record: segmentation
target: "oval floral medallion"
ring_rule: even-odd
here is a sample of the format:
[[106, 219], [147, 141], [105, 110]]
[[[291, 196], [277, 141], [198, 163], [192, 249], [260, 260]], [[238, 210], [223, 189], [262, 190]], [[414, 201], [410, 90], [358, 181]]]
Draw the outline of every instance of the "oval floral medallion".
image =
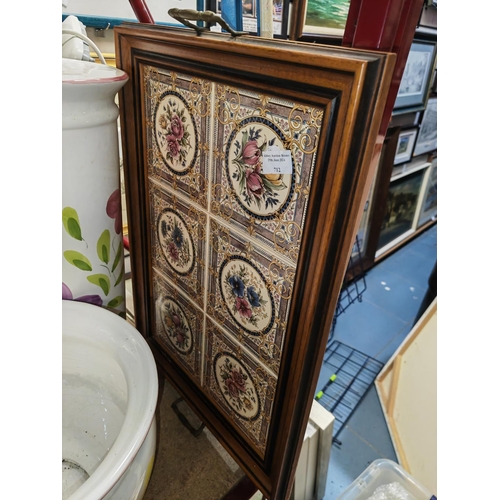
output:
[[226, 153], [226, 171], [239, 204], [247, 213], [260, 219], [271, 219], [278, 213], [284, 211], [290, 202], [295, 188], [295, 169], [292, 156], [292, 174], [262, 173], [262, 153], [271, 146], [282, 150], [286, 149], [284, 145], [286, 139], [282, 131], [269, 120], [259, 117], [251, 117], [242, 121], [237, 129], [232, 132], [229, 138]]
[[179, 274], [184, 275], [188, 274], [193, 268], [195, 259], [194, 256], [194, 245], [186, 224], [180, 214], [171, 209], [166, 209], [159, 215], [157, 229], [159, 242], [166, 260], [170, 267]]
[[225, 400], [232, 409], [242, 418], [246, 420], [254, 420], [258, 418], [260, 414], [260, 401], [253, 381], [249, 373], [241, 363], [229, 353], [222, 352], [217, 354], [214, 360], [213, 365], [217, 384]]
[[219, 275], [221, 293], [225, 304], [229, 312], [238, 325], [250, 334], [259, 335], [267, 333], [271, 328], [274, 322], [274, 302], [263, 275], [246, 258], [234, 256], [224, 260], [221, 266]]
[[162, 301], [161, 308], [161, 319], [164, 330], [168, 338], [176, 350], [185, 355], [189, 354], [193, 348], [193, 339], [191, 329], [187, 319], [180, 305], [171, 297], [167, 297]]
[[193, 165], [196, 159], [197, 143], [197, 136], [195, 124], [192, 117], [189, 112], [187, 104], [183, 97], [177, 92], [169, 91], [164, 94], [156, 109], [155, 122], [155, 136], [158, 147], [166, 164], [176, 175], [185, 175]]

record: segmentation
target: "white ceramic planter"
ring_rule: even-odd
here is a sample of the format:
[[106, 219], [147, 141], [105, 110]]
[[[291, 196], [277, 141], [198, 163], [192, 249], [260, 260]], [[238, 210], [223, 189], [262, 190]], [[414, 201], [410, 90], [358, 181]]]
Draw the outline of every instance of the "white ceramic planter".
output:
[[122, 220], [119, 166], [119, 149], [117, 125], [119, 110], [115, 103], [117, 91], [127, 82], [128, 77], [123, 71], [106, 65], [62, 58], [62, 256], [63, 298], [88, 302], [105, 307], [125, 316], [125, 298], [122, 231]]
[[62, 500], [141, 500], [149, 480], [154, 461], [156, 442], [155, 412], [158, 394], [158, 380], [155, 362], [150, 349], [141, 334], [126, 321], [106, 309], [75, 301], [62, 301], [62, 365], [63, 369], [62, 386], [62, 460]]

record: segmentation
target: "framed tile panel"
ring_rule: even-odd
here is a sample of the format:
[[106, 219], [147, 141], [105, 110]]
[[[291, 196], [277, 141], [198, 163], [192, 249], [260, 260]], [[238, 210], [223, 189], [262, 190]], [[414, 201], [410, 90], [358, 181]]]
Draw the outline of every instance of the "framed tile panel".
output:
[[337, 299], [354, 240], [364, 187], [373, 175], [370, 165], [395, 59], [393, 55], [247, 36], [233, 38], [227, 34], [205, 33], [199, 36], [189, 30], [133, 23], [115, 28], [117, 65], [131, 77], [120, 95], [122, 134], [128, 209], [136, 326], [150, 344], [161, 374], [165, 375], [262, 492], [271, 500], [285, 499], [289, 496]]

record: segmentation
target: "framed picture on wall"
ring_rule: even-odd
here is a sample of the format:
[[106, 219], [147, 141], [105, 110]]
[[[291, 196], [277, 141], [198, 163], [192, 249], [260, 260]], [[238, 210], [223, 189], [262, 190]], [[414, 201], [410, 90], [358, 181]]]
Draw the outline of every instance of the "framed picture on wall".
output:
[[437, 97], [429, 99], [423, 116], [414, 151], [413, 156], [417, 156], [437, 149]]
[[435, 158], [432, 163], [426, 181], [424, 194], [417, 227], [419, 227], [436, 218], [437, 214], [437, 158]]
[[295, 2], [292, 14], [292, 19], [290, 37], [293, 40], [298, 40], [305, 36], [322, 38], [325, 37], [342, 39], [346, 24], [351, 0], [304, 0], [299, 2]]
[[437, 29], [437, 5], [438, 4], [434, 5], [423, 5], [418, 27], [433, 29]]
[[436, 42], [420, 41], [414, 41], [411, 46], [398, 92], [394, 107], [394, 110], [401, 110], [406, 108], [419, 109], [424, 109], [427, 97], [434, 65], [436, 46]]
[[386, 209], [380, 233], [376, 258], [381, 255], [415, 231], [414, 227], [414, 222], [421, 190], [426, 171], [426, 169], [421, 169], [391, 182], [386, 199]]
[[418, 131], [418, 128], [413, 129], [401, 131], [398, 139], [398, 143], [394, 160], [395, 165], [402, 163], [407, 162], [411, 160], [414, 146]]

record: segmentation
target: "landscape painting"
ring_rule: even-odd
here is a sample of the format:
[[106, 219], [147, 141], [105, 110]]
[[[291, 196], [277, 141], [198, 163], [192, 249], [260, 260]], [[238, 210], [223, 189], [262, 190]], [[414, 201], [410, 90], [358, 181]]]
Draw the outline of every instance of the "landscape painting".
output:
[[383, 220], [378, 246], [379, 249], [383, 248], [400, 236], [412, 229], [416, 211], [419, 196], [425, 171], [421, 170], [392, 182], [387, 196], [385, 216]]
[[331, 35], [335, 35], [342, 36], [345, 29], [350, 4], [350, 0], [307, 0], [304, 28], [303, 32]]

